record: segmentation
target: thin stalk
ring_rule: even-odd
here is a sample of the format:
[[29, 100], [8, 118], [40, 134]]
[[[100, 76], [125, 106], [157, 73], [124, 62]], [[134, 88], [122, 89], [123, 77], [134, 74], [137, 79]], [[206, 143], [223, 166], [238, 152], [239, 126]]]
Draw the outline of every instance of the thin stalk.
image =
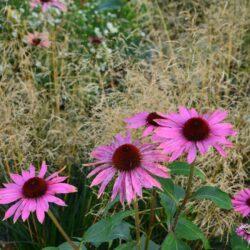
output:
[[79, 250], [79, 248], [75, 245], [67, 234], [62, 227], [57, 219], [54, 215], [50, 210], [47, 211], [48, 215], [51, 219], [61, 234], [69, 244], [74, 250]]
[[150, 216], [149, 225], [146, 241], [145, 246], [145, 250], [148, 250], [149, 246], [149, 243], [153, 228], [153, 226], [155, 222], [155, 213], [156, 197], [156, 190], [154, 189], [151, 194], [150, 207]]
[[139, 215], [138, 202], [136, 199], [134, 202], [135, 217], [136, 233], [137, 246], [138, 250], [141, 250], [140, 233], [140, 220]]
[[192, 184], [194, 173], [194, 165], [191, 165], [190, 170], [188, 181], [185, 197], [184, 198], [181, 205], [179, 207], [176, 213], [174, 221], [171, 228], [172, 231], [175, 231], [176, 226], [178, 222], [178, 220], [182, 210], [184, 209], [187, 202], [191, 195]]

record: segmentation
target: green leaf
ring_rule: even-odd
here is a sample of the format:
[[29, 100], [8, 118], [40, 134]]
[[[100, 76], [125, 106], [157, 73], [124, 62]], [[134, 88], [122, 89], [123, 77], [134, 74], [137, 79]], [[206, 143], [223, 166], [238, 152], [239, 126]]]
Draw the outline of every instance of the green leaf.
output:
[[202, 240], [203, 244], [205, 249], [211, 249], [210, 245], [208, 241], [203, 233], [200, 229], [199, 227], [198, 227], [189, 220], [185, 218], [181, 217], [178, 221], [175, 232], [177, 237], [188, 240]]
[[220, 190], [219, 188], [207, 186], [203, 186], [193, 193], [192, 196], [193, 199], [199, 199], [197, 200], [203, 199], [207, 199], [212, 201], [219, 207], [223, 209], [227, 209], [228, 210], [232, 208], [231, 200], [228, 194]]
[[173, 217], [176, 211], [176, 205], [175, 201], [174, 201], [170, 198], [169, 197], [169, 196], [163, 193], [160, 193], [160, 203], [164, 209], [165, 212], [167, 216], [167, 221], [168, 225], [170, 225]]
[[165, 194], [177, 204], [179, 203], [177, 202], [185, 196], [185, 192], [183, 188], [179, 186], [174, 184], [172, 180], [170, 179], [157, 178], [161, 184], [163, 188]]
[[176, 237], [173, 233], [169, 233], [165, 239], [162, 245], [161, 250], [191, 250], [191, 248], [184, 242], [176, 238]]
[[[151, 250], [159, 250], [160, 248], [160, 246], [154, 242], [150, 240], [149, 242], [149, 246], [148, 249]], [[146, 239], [144, 235], [142, 235], [140, 239], [141, 243], [141, 249], [145, 249], [146, 243]], [[137, 250], [137, 247], [136, 247], [132, 250]]]
[[240, 237], [239, 237], [234, 231], [231, 235], [230, 241], [232, 250], [249, 250], [249, 246], [248, 246], [247, 242]]
[[49, 247], [51, 246], [43, 248], [41, 249], [44, 250], [59, 250], [59, 248], [57, 247]]
[[[168, 165], [168, 166], [170, 170], [171, 174], [181, 175], [188, 176], [189, 176], [191, 164], [190, 166], [188, 163], [180, 162], [174, 162]], [[194, 175], [200, 178], [204, 181], [206, 180], [206, 176], [204, 172], [203, 171], [196, 167], [194, 169]]]
[[100, 11], [108, 11], [112, 10], [119, 9], [123, 6], [124, 2], [123, 0], [101, 0], [97, 5], [97, 9]]
[[[65, 243], [60, 244], [57, 249], [62, 250], [71, 250], [73, 249], [69, 244], [68, 242], [63, 242]], [[80, 247], [79, 250], [87, 250], [87, 249], [84, 245], [79, 242], [73, 241], [73, 242], [76, 246]]]
[[130, 242], [129, 242], [121, 245], [115, 248], [115, 250], [130, 250], [134, 248], [135, 246], [136, 248], [136, 242], [134, 241]]
[[134, 210], [131, 210], [127, 211], [123, 211], [112, 216], [103, 219], [98, 222], [90, 227], [85, 233], [82, 240], [85, 242], [99, 243], [103, 242], [107, 242], [118, 238], [123, 239], [130, 240], [130, 224], [127, 223], [123, 221], [122, 220], [127, 217], [134, 214]]
[[[114, 249], [117, 250], [138, 250], [137, 244], [136, 241], [131, 241], [133, 242], [129, 242], [121, 245]], [[154, 242], [150, 240], [149, 241], [148, 250], [158, 250], [160, 249], [160, 245], [159, 245]], [[141, 247], [141, 249], [145, 249], [146, 243], [146, 239], [145, 235], [142, 235], [140, 239]]]

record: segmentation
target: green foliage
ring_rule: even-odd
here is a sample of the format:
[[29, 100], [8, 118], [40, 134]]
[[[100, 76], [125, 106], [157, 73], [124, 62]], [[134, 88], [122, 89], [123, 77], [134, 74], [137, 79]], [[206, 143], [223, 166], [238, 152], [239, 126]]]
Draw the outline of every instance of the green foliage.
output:
[[97, 9], [101, 11], [108, 11], [112, 10], [119, 9], [124, 5], [125, 1], [123, 0], [101, 0], [103, 1], [99, 1], [99, 3], [97, 5]]
[[[171, 172], [171, 174], [180, 175], [188, 176], [190, 172], [190, 169], [191, 165], [187, 163], [183, 162], [174, 162], [168, 165], [168, 166]], [[204, 181], [206, 180], [206, 176], [204, 172], [203, 171], [196, 167], [194, 169], [194, 176], [196, 176], [200, 178]]]
[[177, 237], [182, 239], [191, 240], [189, 241], [198, 240], [202, 240], [204, 247], [204, 249], [211, 249], [210, 245], [208, 241], [202, 231], [194, 224], [189, 220], [183, 217], [180, 217], [178, 221], [175, 232]]
[[230, 238], [230, 242], [232, 250], [249, 250], [250, 247], [249, 246], [245, 240], [244, 240], [240, 237], [233, 231]]
[[199, 199], [197, 200], [203, 199], [207, 199], [212, 201], [220, 208], [228, 210], [232, 208], [231, 200], [228, 194], [222, 191], [218, 188], [217, 187], [203, 186], [193, 193], [192, 196], [193, 199]]
[[164, 241], [162, 245], [161, 250], [191, 250], [191, 248], [184, 242], [177, 238], [174, 234], [174, 232], [173, 234], [172, 232], [168, 234]]
[[121, 221], [125, 218], [134, 214], [134, 210], [131, 210], [127, 211], [122, 211], [112, 216], [104, 218], [95, 224], [90, 227], [84, 234], [82, 241], [85, 242], [97, 243], [108, 242], [118, 238], [121, 239], [129, 240], [131, 238], [130, 235], [130, 226], [127, 222]]
[[[65, 242], [61, 244], [57, 247], [46, 247], [41, 250], [72, 250], [72, 248], [69, 244], [68, 242]], [[87, 248], [82, 244], [80, 244], [80, 242], [73, 241], [74, 244], [79, 247], [79, 250], [87, 250]]]

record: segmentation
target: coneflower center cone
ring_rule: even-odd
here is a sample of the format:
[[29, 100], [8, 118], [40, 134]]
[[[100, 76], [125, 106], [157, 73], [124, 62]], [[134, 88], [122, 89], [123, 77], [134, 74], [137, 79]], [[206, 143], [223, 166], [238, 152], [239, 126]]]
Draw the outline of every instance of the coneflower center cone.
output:
[[184, 123], [183, 130], [183, 135], [190, 141], [200, 141], [205, 139], [208, 137], [210, 130], [208, 123], [203, 119], [199, 117], [195, 117], [197, 118], [192, 118], [188, 120]]
[[141, 155], [139, 149], [135, 146], [131, 144], [123, 144], [115, 150], [114, 155], [113, 153], [112, 161], [115, 168], [121, 171], [129, 171], [134, 169], [140, 166], [141, 160]]
[[153, 112], [148, 115], [146, 121], [147, 119], [147, 124], [150, 125], [157, 126], [158, 128], [159, 124], [158, 124], [153, 120], [158, 119], [163, 119], [163, 117], [159, 115], [155, 112]]
[[36, 46], [40, 44], [42, 40], [41, 38], [34, 38], [32, 41], [33, 45], [37, 45]]
[[22, 189], [23, 195], [27, 198], [36, 198], [42, 196], [46, 193], [47, 189], [47, 184], [45, 180], [39, 177], [33, 177], [25, 182]]
[[46, 3], [51, 2], [51, 0], [40, 0], [41, 3]]
[[247, 206], [249, 206], [250, 208], [250, 199], [249, 197], [246, 201]]

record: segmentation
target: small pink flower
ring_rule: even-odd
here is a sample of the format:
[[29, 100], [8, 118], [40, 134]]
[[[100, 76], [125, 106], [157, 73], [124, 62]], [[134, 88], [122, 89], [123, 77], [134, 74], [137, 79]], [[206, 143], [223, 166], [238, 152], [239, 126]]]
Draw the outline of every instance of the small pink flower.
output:
[[250, 189], [244, 189], [237, 193], [232, 200], [232, 203], [235, 211], [241, 213], [244, 218], [250, 214]]
[[40, 33], [37, 32], [33, 33], [28, 33], [27, 38], [27, 40], [28, 44], [42, 48], [49, 48], [50, 46], [50, 42], [47, 34], [43, 33]]
[[228, 123], [220, 123], [227, 116], [227, 112], [220, 111], [218, 110], [210, 115], [206, 114], [200, 114], [194, 109], [189, 110], [184, 107], [180, 107], [179, 113], [171, 113], [164, 117], [167, 119], [157, 119], [156, 122], [162, 126], [155, 130], [156, 135], [162, 138], [158, 141], [161, 142], [160, 146], [167, 154], [171, 154], [170, 161], [174, 161], [184, 153], [188, 153], [187, 159], [188, 163], [192, 163], [195, 160], [198, 148], [202, 155], [205, 155], [211, 145], [213, 147], [225, 158], [226, 154], [222, 146], [227, 147], [232, 147], [233, 145], [226, 137], [237, 134], [233, 129], [232, 124]]
[[5, 220], [14, 215], [14, 224], [21, 215], [23, 221], [27, 220], [31, 212], [35, 212], [39, 222], [42, 223], [45, 217], [45, 212], [48, 212], [50, 202], [60, 206], [66, 206], [65, 202], [59, 198], [54, 195], [59, 194], [65, 194], [77, 191], [75, 187], [69, 184], [61, 183], [68, 177], [59, 177], [58, 175], [60, 171], [54, 173], [45, 179], [44, 177], [47, 171], [47, 166], [44, 161], [37, 177], [35, 174], [35, 169], [33, 165], [31, 165], [29, 171], [22, 170], [22, 175], [16, 174], [11, 174], [10, 177], [14, 183], [3, 184], [5, 187], [0, 189], [0, 204], [8, 204], [14, 202], [16, 203], [13, 205], [6, 211], [4, 219]]
[[41, 6], [43, 12], [46, 12], [47, 11], [49, 7], [54, 7], [59, 9], [59, 10], [64, 12], [67, 11], [66, 5], [62, 2], [58, 0], [31, 0], [30, 3], [31, 8], [33, 9], [38, 6]]
[[244, 223], [240, 224], [240, 226], [236, 228], [236, 232], [238, 236], [240, 236], [245, 240], [246, 240], [249, 245], [250, 243], [250, 224], [242, 224]]
[[131, 117], [124, 120], [127, 124], [128, 122], [127, 128], [133, 128], [146, 127], [142, 135], [143, 137], [152, 134], [153, 131], [160, 126], [156, 120], [159, 119], [164, 119], [165, 117], [165, 115], [161, 113], [157, 112], [140, 112], [142, 113], [138, 113]]
[[125, 197], [128, 203], [136, 199], [136, 195], [142, 197], [142, 187], [149, 188], [157, 187], [161, 189], [160, 183], [151, 176], [154, 175], [164, 178], [169, 178], [168, 169], [164, 166], [159, 164], [158, 162], [166, 161], [167, 157], [163, 154], [161, 150], [156, 150], [156, 146], [152, 144], [142, 144], [138, 141], [132, 142], [131, 135], [129, 131], [124, 139], [121, 134], [115, 135], [113, 144], [99, 146], [91, 152], [91, 156], [99, 161], [87, 165], [91, 166], [96, 165], [100, 165], [89, 173], [88, 177], [98, 174], [91, 183], [91, 187], [97, 185], [101, 184], [99, 191], [99, 197], [100, 197], [111, 180], [117, 173], [117, 177], [113, 187], [112, 200], [116, 197], [118, 192], [120, 193], [120, 200], [123, 205]]

